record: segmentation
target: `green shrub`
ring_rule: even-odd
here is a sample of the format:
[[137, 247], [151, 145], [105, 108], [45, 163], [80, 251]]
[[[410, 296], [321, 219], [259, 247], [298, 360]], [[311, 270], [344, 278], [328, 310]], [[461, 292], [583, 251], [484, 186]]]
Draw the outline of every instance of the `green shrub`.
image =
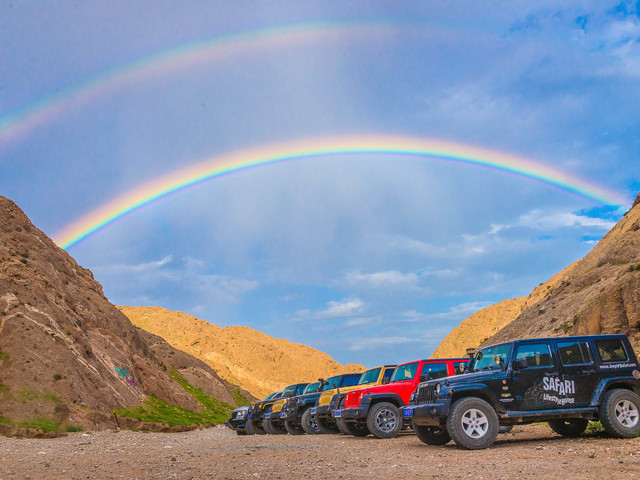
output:
[[45, 433], [55, 431], [59, 431], [60, 424], [51, 419], [44, 417], [38, 417], [17, 423], [17, 426], [21, 428], [27, 428], [40, 430]]
[[73, 432], [79, 432], [84, 430], [83, 428], [75, 425], [68, 425], [65, 427], [65, 431], [70, 433]]

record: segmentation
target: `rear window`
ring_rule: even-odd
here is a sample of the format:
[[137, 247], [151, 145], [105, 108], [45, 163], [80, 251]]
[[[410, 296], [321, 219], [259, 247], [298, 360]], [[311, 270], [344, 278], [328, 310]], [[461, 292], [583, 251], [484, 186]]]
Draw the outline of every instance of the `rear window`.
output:
[[603, 339], [601, 340], [596, 340], [595, 342], [598, 353], [602, 362], [607, 363], [627, 361], [628, 357], [621, 339]]
[[429, 363], [423, 365], [421, 376], [425, 380], [430, 380], [439, 378], [443, 378], [448, 376], [447, 363]]
[[454, 373], [455, 375], [459, 374], [464, 373], [464, 369], [467, 366], [468, 362], [464, 361], [466, 362], [459, 361], [461, 362], [454, 362], [454, 368], [455, 372]]
[[558, 350], [562, 364], [566, 365], [585, 364], [590, 363], [592, 359], [588, 345], [588, 342], [584, 341], [562, 341], [558, 343]]
[[526, 358], [529, 367], [535, 367], [552, 366], [553, 362], [551, 356], [549, 346], [547, 343], [535, 343], [533, 344], [522, 344], [518, 346], [516, 357], [516, 360]]

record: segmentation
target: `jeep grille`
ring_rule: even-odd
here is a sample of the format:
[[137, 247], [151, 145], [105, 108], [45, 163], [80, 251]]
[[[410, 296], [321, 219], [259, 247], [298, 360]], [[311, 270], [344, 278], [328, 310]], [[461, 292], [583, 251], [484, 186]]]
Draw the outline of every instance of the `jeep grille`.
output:
[[435, 400], [435, 385], [421, 385], [418, 389], [416, 400], [417, 404], [422, 404], [433, 403]]

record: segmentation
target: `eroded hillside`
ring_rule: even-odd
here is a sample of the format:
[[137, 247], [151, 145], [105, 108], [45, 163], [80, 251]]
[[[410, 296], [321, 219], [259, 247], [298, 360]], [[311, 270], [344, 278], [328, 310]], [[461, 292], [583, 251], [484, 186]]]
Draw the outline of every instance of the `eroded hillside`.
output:
[[223, 328], [187, 314], [168, 310], [160, 307], [140, 307], [120, 306], [121, 311], [127, 315], [135, 325], [164, 338], [175, 347], [203, 360], [209, 365], [223, 378], [244, 388], [253, 394], [260, 397], [281, 389], [288, 384], [307, 381], [311, 382], [321, 377], [325, 378], [333, 374], [340, 373], [365, 371], [362, 365], [342, 365], [334, 361], [329, 355], [307, 346], [272, 337], [251, 328], [235, 326]]

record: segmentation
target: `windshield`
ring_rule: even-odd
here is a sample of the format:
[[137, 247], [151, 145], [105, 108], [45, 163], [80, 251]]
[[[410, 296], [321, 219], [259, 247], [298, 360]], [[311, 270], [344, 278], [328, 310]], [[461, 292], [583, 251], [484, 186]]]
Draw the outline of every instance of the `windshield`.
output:
[[324, 391], [337, 388], [339, 384], [341, 377], [342, 376], [336, 376], [330, 378], [326, 380], [326, 383], [322, 390]]
[[319, 390], [320, 384], [321, 383], [318, 382], [314, 383], [307, 385], [304, 391], [304, 394], [311, 393], [315, 392]]
[[488, 347], [481, 350], [476, 353], [474, 358], [470, 365], [469, 370], [476, 372], [491, 369], [501, 369], [506, 363], [510, 353], [512, 345], [511, 343], [507, 343]]
[[288, 397], [292, 396], [295, 390], [296, 386], [294, 384], [293, 386], [289, 386], [284, 389], [282, 396], [284, 397]]
[[280, 392], [275, 392], [269, 395], [264, 399], [265, 401], [276, 397]]
[[363, 373], [358, 383], [358, 385], [366, 384], [376, 382], [379, 376], [381, 370], [381, 366], [377, 368], [373, 369], [367, 371]]
[[391, 382], [394, 382], [413, 379], [416, 373], [419, 363], [420, 362], [414, 362], [398, 366], [395, 370], [391, 378]]

